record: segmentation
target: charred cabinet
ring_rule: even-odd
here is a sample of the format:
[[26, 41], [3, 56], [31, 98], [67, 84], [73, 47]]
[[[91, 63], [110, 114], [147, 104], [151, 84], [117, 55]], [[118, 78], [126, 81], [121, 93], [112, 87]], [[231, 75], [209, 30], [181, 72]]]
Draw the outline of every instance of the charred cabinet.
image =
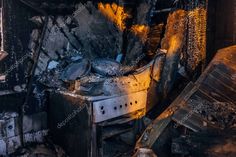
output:
[[104, 157], [111, 156], [111, 154], [115, 155], [118, 153], [124, 153], [131, 146], [121, 143], [117, 143], [111, 142], [113, 138], [117, 138], [120, 136], [124, 136], [119, 138], [126, 138], [126, 141], [135, 142], [135, 137], [131, 136], [138, 132], [138, 126], [141, 124], [139, 119], [145, 114], [146, 107], [147, 91], [141, 91], [125, 95], [106, 97], [83, 97], [83, 96], [66, 92], [50, 92], [49, 113], [49, 126], [52, 138], [55, 143], [63, 147], [70, 157]]

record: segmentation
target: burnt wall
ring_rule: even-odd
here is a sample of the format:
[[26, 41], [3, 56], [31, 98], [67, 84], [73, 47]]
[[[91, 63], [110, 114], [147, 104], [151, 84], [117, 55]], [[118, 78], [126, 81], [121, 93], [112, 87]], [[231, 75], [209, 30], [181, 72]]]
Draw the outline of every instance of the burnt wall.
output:
[[4, 0], [3, 3], [3, 9], [4, 19], [3, 23], [4, 43], [5, 50], [8, 54], [8, 56], [2, 60], [0, 60], [0, 75], [4, 75], [6, 76], [5, 80], [1, 81], [0, 84], [0, 90], [10, 90], [14, 88], [14, 86], [21, 84], [25, 84], [27, 79], [26, 76], [27, 76], [28, 60], [29, 62], [27, 55], [27, 45], [29, 40], [29, 36], [31, 31], [31, 27], [32, 27], [28, 20], [29, 14], [29, 9], [25, 9], [24, 5], [19, 2], [21, 1], [15, 0]]
[[236, 44], [236, 0], [209, 0], [208, 3], [208, 17], [207, 38], [207, 51], [208, 57], [207, 55], [208, 63], [215, 54], [215, 52], [219, 49]]

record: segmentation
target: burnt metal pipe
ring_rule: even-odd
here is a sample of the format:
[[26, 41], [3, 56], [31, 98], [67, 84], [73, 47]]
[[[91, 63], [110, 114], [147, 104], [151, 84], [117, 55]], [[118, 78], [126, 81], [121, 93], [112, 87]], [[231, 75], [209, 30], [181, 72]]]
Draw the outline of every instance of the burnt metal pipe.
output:
[[29, 81], [27, 87], [27, 93], [24, 102], [20, 107], [20, 139], [23, 146], [24, 146], [24, 140], [23, 123], [23, 117], [26, 109], [29, 102], [29, 99], [32, 92], [32, 90], [35, 72], [37, 65], [40, 54], [40, 52], [42, 45], [44, 37], [47, 27], [48, 19], [49, 19], [48, 15], [44, 10], [40, 9], [28, 2], [24, 0], [20, 0], [23, 4], [41, 14], [46, 17], [45, 18], [44, 25], [42, 31], [38, 46], [35, 53], [35, 58], [32, 60], [34, 61], [33, 64], [30, 77], [29, 76]]

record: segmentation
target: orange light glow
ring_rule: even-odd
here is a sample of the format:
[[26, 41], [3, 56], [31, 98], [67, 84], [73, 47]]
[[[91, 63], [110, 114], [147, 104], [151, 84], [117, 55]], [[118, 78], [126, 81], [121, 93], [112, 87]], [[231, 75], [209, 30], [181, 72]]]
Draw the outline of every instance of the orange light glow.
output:
[[136, 36], [140, 38], [140, 39], [144, 44], [146, 42], [149, 30], [149, 27], [145, 25], [133, 25], [131, 28], [131, 32]]
[[[98, 9], [108, 20], [112, 22], [118, 27], [120, 31], [124, 31], [126, 28], [125, 20], [130, 17], [132, 16], [127, 13], [126, 14], [124, 7], [120, 6], [115, 3], [110, 4], [108, 3], [104, 4], [100, 2], [99, 4], [98, 2]], [[130, 32], [136, 36], [140, 39], [142, 43], [145, 43], [147, 41], [147, 37], [149, 32], [149, 26], [136, 24], [131, 27]]]
[[115, 3], [109, 4], [98, 3], [98, 7], [99, 11], [111, 21], [122, 31], [126, 28], [125, 24], [125, 20], [130, 16], [126, 13], [125, 12], [123, 7], [119, 6], [116, 4]]

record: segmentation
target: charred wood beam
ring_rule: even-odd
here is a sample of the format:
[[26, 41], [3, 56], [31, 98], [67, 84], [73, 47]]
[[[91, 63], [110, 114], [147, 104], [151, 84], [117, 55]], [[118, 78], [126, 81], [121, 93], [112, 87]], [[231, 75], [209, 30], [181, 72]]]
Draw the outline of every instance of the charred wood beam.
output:
[[27, 89], [27, 93], [24, 102], [20, 107], [20, 126], [21, 138], [21, 142], [24, 146], [24, 142], [23, 131], [24, 133], [23, 126], [23, 117], [26, 109], [29, 102], [30, 97], [33, 89], [33, 86], [34, 76], [38, 61], [40, 54], [40, 50], [42, 46], [43, 41], [45, 32], [46, 32], [47, 27], [48, 17], [47, 13], [45, 11], [38, 8], [34, 6], [30, 3], [24, 0], [20, 0], [22, 3], [36, 11], [44, 16], [45, 16], [44, 26], [42, 31], [41, 35], [37, 49], [35, 53], [35, 56], [31, 72], [31, 75], [28, 84]]

